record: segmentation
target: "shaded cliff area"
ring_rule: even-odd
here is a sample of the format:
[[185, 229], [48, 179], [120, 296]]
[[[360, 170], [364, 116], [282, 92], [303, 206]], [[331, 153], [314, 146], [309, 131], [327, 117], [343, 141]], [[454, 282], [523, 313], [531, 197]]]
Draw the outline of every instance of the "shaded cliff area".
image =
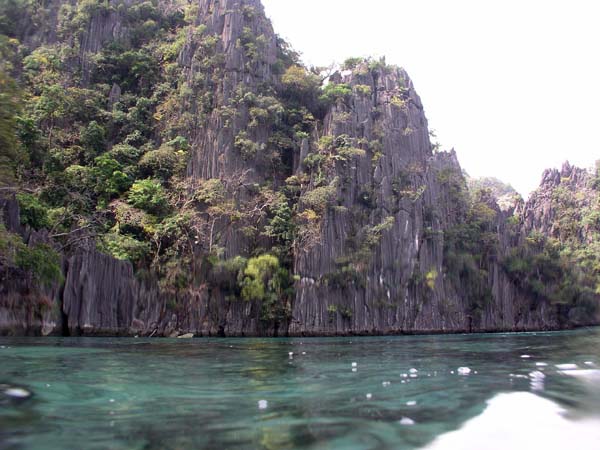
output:
[[527, 202], [485, 184], [467, 183], [454, 151], [440, 152], [431, 141], [423, 106], [406, 71], [380, 60], [353, 58], [337, 69], [305, 68], [289, 45], [275, 34], [259, 0], [137, 1], [50, 1], [44, 7], [20, 0], [10, 0], [0, 10], [3, 95], [2, 132], [2, 184], [0, 195], [0, 334], [176, 336], [187, 333], [203, 336], [386, 334], [510, 330], [551, 330], [598, 323], [600, 284], [600, 218], [598, 173], [565, 165], [561, 171], [546, 171], [540, 187]]

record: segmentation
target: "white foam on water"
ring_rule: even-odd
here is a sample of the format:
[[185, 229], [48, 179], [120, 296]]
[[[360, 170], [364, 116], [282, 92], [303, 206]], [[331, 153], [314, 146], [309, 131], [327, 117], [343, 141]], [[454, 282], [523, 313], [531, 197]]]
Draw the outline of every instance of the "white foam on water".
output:
[[595, 366], [595, 363], [590, 361], [587, 361], [583, 363], [586, 365], [591, 366]]
[[523, 359], [527, 359], [531, 358], [531, 356], [526, 354], [525, 355], [521, 355], [522, 360]]
[[536, 366], [539, 367], [547, 367], [548, 365], [547, 363], [543, 362], [536, 362]]
[[409, 401], [405, 403], [407, 404], [405, 405], [410, 406], [414, 406], [418, 403], [415, 401]]
[[409, 426], [413, 425], [415, 424], [414, 420], [411, 419], [406, 417], [403, 417], [399, 422], [400, 425]]
[[353, 367], [357, 367], [358, 366], [357, 362], [352, 362], [351, 366]]
[[558, 368], [560, 370], [574, 370], [580, 368], [575, 364], [559, 364], [554, 367]]
[[418, 373], [418, 370], [415, 368], [411, 368], [409, 371], [409, 373], [414, 374]]
[[484, 448], [488, 450], [526, 450], [537, 449], [552, 450], [600, 448], [600, 418], [573, 421], [566, 419], [564, 415], [566, 411], [556, 403], [528, 392], [500, 393], [488, 401], [488, 405], [482, 414], [469, 420], [458, 430], [440, 435], [430, 444], [423, 448], [429, 450], [480, 450]]
[[357, 372], [357, 368], [352, 368], [352, 372]]
[[530, 371], [529, 377], [533, 379], [543, 379], [545, 378], [545, 374], [540, 371], [532, 371], [531, 373]]
[[386, 387], [391, 385], [391, 382], [389, 381], [383, 381], [382, 384], [382, 386]]
[[31, 396], [30, 392], [22, 388], [9, 388], [3, 391], [5, 395], [15, 398], [27, 398]]
[[596, 369], [578, 369], [576, 370], [568, 370], [560, 371], [561, 374], [563, 374], [575, 377], [581, 380], [586, 382], [590, 382], [596, 384], [600, 384], [600, 370]]
[[468, 367], [459, 367], [457, 370], [458, 374], [461, 375], [465, 376], [470, 374], [471, 373], [471, 369]]
[[263, 409], [267, 409], [268, 407], [268, 401], [266, 400], [259, 400], [258, 403], [258, 408], [262, 410]]
[[408, 376], [408, 374], [404, 373], [402, 373], [401, 376], [403, 378], [407, 378]]
[[527, 376], [520, 374], [511, 374], [513, 373], [509, 374], [509, 377], [512, 378], [517, 378], [524, 379], [528, 378]]
[[367, 393], [366, 396], [367, 399], [372, 399], [372, 395], [371, 393]]

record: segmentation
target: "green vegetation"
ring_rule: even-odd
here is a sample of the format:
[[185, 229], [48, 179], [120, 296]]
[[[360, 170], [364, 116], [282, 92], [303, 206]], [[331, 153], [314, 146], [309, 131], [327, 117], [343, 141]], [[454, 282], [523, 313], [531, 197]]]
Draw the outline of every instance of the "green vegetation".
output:
[[62, 282], [63, 278], [60, 263], [60, 255], [46, 244], [37, 244], [33, 247], [21, 247], [17, 249], [15, 260], [17, 267], [31, 273], [36, 281], [38, 281], [43, 285], [49, 285]]
[[[153, 269], [165, 280], [174, 279], [170, 274], [180, 261], [189, 261], [200, 226], [196, 224], [195, 204], [186, 197], [183, 174], [187, 163], [189, 118], [176, 114], [175, 103], [190, 102], [188, 84], [174, 63], [188, 36], [198, 40], [204, 51], [203, 67], [218, 74], [220, 61], [215, 55], [216, 39], [205, 35], [205, 26], [195, 24], [194, 7], [183, 3], [164, 10], [156, 1], [137, 2], [128, 6], [121, 2], [108, 3], [89, 1], [64, 4], [59, 11], [57, 43], [28, 48], [21, 43], [26, 38], [21, 33], [28, 29], [44, 33], [44, 26], [52, 22], [45, 7], [23, 0], [10, 0], [0, 5], [0, 135], [1, 183], [14, 185], [18, 179], [25, 190], [18, 194], [22, 224], [37, 230], [48, 229], [64, 252], [72, 251], [86, 237], [95, 239], [99, 249], [119, 258], [133, 262], [137, 269]], [[104, 45], [95, 53], [81, 54], [80, 44], [88, 32], [90, 20], [110, 13], [118, 14], [127, 33]], [[199, 91], [197, 120], [205, 120], [212, 85], [191, 86]], [[31, 273], [43, 273], [45, 279], [51, 275], [50, 265], [38, 266], [25, 255], [18, 260]], [[46, 249], [33, 249], [41, 255]]]
[[6, 271], [21, 271], [15, 278], [23, 278], [23, 274], [30, 285], [50, 286], [56, 284], [60, 284], [63, 279], [61, 267], [61, 260], [59, 254], [47, 244], [39, 243], [32, 246], [27, 246], [23, 241], [21, 237], [16, 234], [8, 232], [4, 224], [0, 220], [0, 267]]
[[340, 101], [347, 101], [351, 97], [352, 93], [352, 88], [346, 84], [340, 83], [341, 84], [329, 83], [323, 90], [320, 100], [324, 102], [330, 103], [334, 103]]
[[[172, 1], [167, 7], [156, 0], [64, 2], [59, 11], [51, 11], [45, 2], [6, 0], [0, 3], [0, 188], [16, 195], [25, 232], [49, 237], [47, 244], [26, 245], [22, 238], [0, 225], [0, 272], [37, 280], [41, 286], [61, 282], [61, 256], [69, 257], [85, 243], [116, 258], [130, 262], [138, 276], [158, 281], [161, 289], [176, 299], [183, 292], [221, 292], [227, 301], [248, 301], [257, 318], [270, 327], [289, 320], [294, 288], [295, 254], [322, 243], [324, 227], [332, 224], [343, 241], [334, 267], [317, 282], [337, 289], [365, 288], [367, 274], [383, 243], [389, 245], [398, 215], [406, 213], [432, 255], [434, 242], [444, 245], [444, 267], [417, 267], [408, 284], [424, 296], [434, 296], [446, 281], [464, 289], [470, 316], [477, 318], [491, 299], [490, 283], [497, 261], [515, 283], [537, 303], [548, 302], [557, 308], [564, 323], [579, 323], [594, 310], [600, 290], [600, 165], [584, 190], [575, 190], [567, 178], [552, 192], [551, 236], [511, 237], [510, 249], [499, 248], [499, 225], [517, 229], [518, 217], [503, 223], [494, 201], [515, 191], [495, 179], [469, 180], [470, 193], [462, 173], [453, 165], [430, 165], [409, 155], [401, 168], [391, 156], [385, 133], [393, 126], [407, 138], [417, 132], [415, 121], [404, 121], [410, 105], [408, 84], [401, 71], [389, 94], [378, 95], [378, 78], [389, 69], [384, 59], [350, 58], [342, 66], [355, 76], [351, 82], [322, 68], [305, 68], [296, 52], [280, 38], [267, 35], [266, 19], [253, 7], [242, 5], [237, 40], [231, 48], [237, 61], [226, 61], [222, 35], [211, 29], [211, 22], [199, 23], [197, 2]], [[121, 30], [109, 39], [89, 35], [92, 21], [118, 17]], [[329, 305], [329, 320], [351, 320], [353, 312], [348, 306]], [[378, 98], [367, 120], [355, 127], [360, 108]], [[400, 125], [380, 120], [389, 111], [403, 119]], [[32, 30], [51, 39], [31, 39]], [[356, 187], [353, 176], [367, 181]], [[428, 191], [428, 182], [439, 185]]]
[[[492, 296], [488, 281], [490, 265], [497, 255], [498, 237], [494, 225], [497, 213], [489, 206], [494, 204], [489, 191], [478, 191], [470, 199], [462, 192], [459, 197], [464, 203], [456, 209], [460, 212], [466, 209], [461, 222], [444, 232], [444, 269], [447, 276], [463, 289], [468, 300], [469, 312], [473, 317], [479, 317], [485, 305], [490, 301]], [[428, 285], [436, 282], [428, 277], [427, 281]]]
[[145, 211], [151, 214], [160, 215], [165, 209], [167, 204], [167, 200], [164, 189], [159, 181], [148, 179], [135, 182], [129, 191], [128, 196], [128, 202], [134, 207]]
[[521, 246], [513, 249], [503, 262], [505, 269], [513, 281], [529, 294], [535, 303], [545, 301], [555, 306], [560, 321], [564, 324], [586, 324], [598, 312], [600, 293], [600, 225], [599, 219], [600, 193], [596, 185], [593, 173], [589, 185], [582, 190], [569, 179], [562, 179], [559, 185], [553, 188], [550, 205], [555, 213], [552, 219], [552, 234], [547, 236], [535, 231], [530, 234]]
[[281, 267], [278, 258], [272, 255], [266, 254], [254, 258], [251, 258], [243, 272], [244, 277], [241, 283], [241, 298], [247, 301], [256, 301], [261, 303], [261, 320], [265, 322], [271, 322], [280, 321], [288, 318], [290, 313], [289, 306], [293, 289], [293, 280], [288, 271]]

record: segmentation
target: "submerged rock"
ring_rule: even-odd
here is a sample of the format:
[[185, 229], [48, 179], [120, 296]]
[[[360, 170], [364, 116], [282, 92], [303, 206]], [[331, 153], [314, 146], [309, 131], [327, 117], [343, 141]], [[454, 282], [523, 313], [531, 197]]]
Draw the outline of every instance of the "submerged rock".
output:
[[192, 333], [188, 333], [181, 335], [177, 336], [178, 339], [190, 339], [194, 338], [194, 334]]

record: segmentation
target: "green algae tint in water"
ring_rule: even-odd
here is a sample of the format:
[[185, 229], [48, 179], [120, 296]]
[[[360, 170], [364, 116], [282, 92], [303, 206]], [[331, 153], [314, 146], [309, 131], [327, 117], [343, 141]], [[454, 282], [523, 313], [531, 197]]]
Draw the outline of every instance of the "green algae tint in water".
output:
[[[484, 432], [469, 435], [469, 429], [484, 430], [486, 414], [494, 414], [495, 423], [510, 424], [502, 439], [513, 440], [510, 448], [528, 448], [522, 435], [509, 436], [525, 425], [538, 444], [534, 448], [554, 448], [547, 437], [560, 432], [568, 436], [574, 448], [599, 448], [600, 382], [600, 329], [571, 332], [516, 334], [314, 339], [200, 339], [188, 340], [72, 338], [0, 338], [0, 411], [0, 449], [321, 449], [326, 448], [365, 449], [458, 448], [454, 442], [462, 441], [465, 448], [501, 448]], [[511, 422], [512, 417], [526, 414], [532, 404], [537, 407], [530, 424]], [[26, 400], [14, 397], [15, 388], [30, 390], [34, 395]], [[574, 442], [577, 437], [583, 439], [580, 447]]]

